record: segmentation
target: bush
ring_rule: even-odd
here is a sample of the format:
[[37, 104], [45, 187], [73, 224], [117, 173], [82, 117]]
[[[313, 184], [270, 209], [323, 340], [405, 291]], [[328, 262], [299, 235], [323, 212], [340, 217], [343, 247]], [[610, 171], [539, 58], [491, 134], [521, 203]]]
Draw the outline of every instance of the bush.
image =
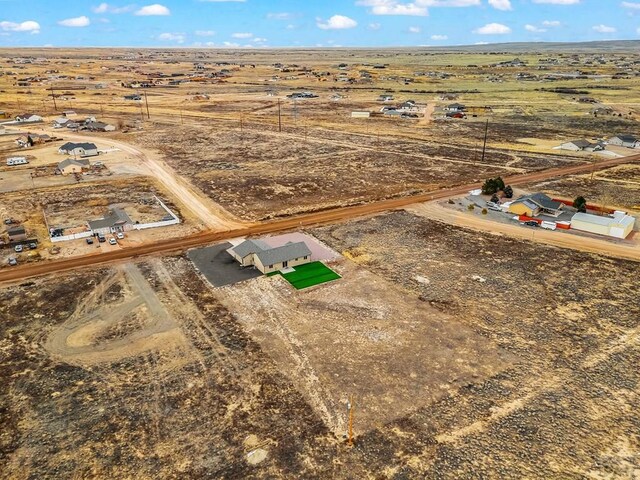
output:
[[504, 194], [506, 198], [512, 198], [514, 193], [512, 187], [509, 185], [507, 185], [504, 189]]
[[474, 210], [474, 206], [473, 204], [469, 204], [467, 208], [470, 211]]
[[449, 199], [448, 202], [450, 204], [454, 204], [455, 202], [451, 199]]
[[483, 215], [487, 215], [488, 211], [486, 208], [483, 208], [481, 212]]
[[579, 196], [574, 199], [573, 203], [573, 207], [577, 209], [578, 213], [579, 212], [585, 213], [587, 210], [587, 201], [583, 196]]

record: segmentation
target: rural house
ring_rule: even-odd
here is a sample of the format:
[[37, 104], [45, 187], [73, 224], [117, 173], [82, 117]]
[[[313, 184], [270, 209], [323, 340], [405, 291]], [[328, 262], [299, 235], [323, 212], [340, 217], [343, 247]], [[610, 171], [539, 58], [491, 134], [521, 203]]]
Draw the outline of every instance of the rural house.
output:
[[311, 262], [311, 252], [304, 242], [291, 242], [279, 247], [271, 247], [264, 242], [259, 240], [246, 240], [238, 245], [227, 250], [227, 252], [243, 266], [253, 266], [264, 274], [273, 272]]
[[103, 234], [103, 235], [111, 233], [128, 231], [134, 229], [134, 223], [128, 215], [122, 208], [114, 207], [107, 212], [103, 218], [88, 221], [88, 226], [93, 235]]
[[635, 218], [621, 211], [615, 211], [613, 215], [609, 216], [601, 216], [584, 213], [577, 213], [572, 217], [571, 224], [571, 228], [577, 230], [624, 239], [630, 234], [633, 229], [635, 222]]
[[15, 140], [16, 144], [21, 147], [31, 147], [35, 145], [46, 143], [52, 141], [52, 138], [48, 135], [44, 134], [40, 135], [41, 134], [35, 134], [29, 133], [25, 135], [22, 135]]
[[451, 112], [464, 112], [466, 108], [465, 105], [457, 103], [453, 103], [444, 107], [444, 111]]
[[621, 134], [623, 135], [618, 135], [609, 139], [607, 142], [610, 145], [621, 146], [629, 148], [640, 148], [640, 139], [632, 135], [626, 134]]
[[556, 217], [560, 215], [563, 204], [560, 202], [555, 201], [546, 195], [541, 193], [535, 193], [529, 195], [523, 196], [512, 202], [509, 207], [508, 212], [520, 215], [524, 215], [532, 217], [542, 214], [548, 215]]
[[576, 151], [588, 151], [592, 152], [604, 150], [604, 146], [599, 143], [592, 143], [584, 139], [580, 139], [561, 144], [559, 148], [563, 150]]
[[92, 143], [78, 143], [68, 142], [59, 147], [58, 153], [62, 154], [78, 156], [84, 157], [89, 156], [94, 156], [98, 155], [98, 150], [96, 145]]
[[89, 168], [90, 164], [89, 159], [78, 159], [68, 158], [58, 163], [56, 171], [61, 174], [64, 175], [79, 173], [82, 173], [84, 169]]
[[26, 114], [17, 115], [15, 118], [16, 122], [27, 123], [43, 122], [43, 117], [30, 113], [24, 113]]

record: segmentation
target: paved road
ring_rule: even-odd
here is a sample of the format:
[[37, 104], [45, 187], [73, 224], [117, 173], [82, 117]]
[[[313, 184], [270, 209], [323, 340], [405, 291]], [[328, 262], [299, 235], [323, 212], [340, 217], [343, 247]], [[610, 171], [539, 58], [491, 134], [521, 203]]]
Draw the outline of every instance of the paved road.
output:
[[[419, 195], [386, 200], [353, 206], [341, 207], [269, 221], [223, 231], [204, 231], [186, 237], [172, 238], [129, 248], [125, 248], [100, 254], [93, 254], [20, 266], [12, 268], [7, 268], [0, 272], [0, 282], [8, 282], [95, 265], [111, 263], [148, 255], [181, 252], [190, 248], [239, 237], [286, 231], [305, 226], [329, 224], [350, 220], [355, 218], [403, 208], [413, 204], [437, 200], [463, 194], [471, 189], [478, 188], [478, 184], [467, 184], [457, 187], [438, 190]], [[640, 154], [600, 161], [594, 164], [581, 164], [506, 177], [504, 182], [511, 185], [518, 185], [540, 181], [559, 176], [588, 172], [621, 164], [640, 161]]]

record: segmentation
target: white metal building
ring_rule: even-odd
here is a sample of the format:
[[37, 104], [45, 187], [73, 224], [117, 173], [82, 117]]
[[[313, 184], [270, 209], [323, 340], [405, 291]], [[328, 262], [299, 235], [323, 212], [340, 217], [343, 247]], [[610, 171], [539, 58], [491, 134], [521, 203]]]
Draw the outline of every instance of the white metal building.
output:
[[571, 224], [571, 228], [582, 231], [619, 238], [625, 238], [630, 234], [634, 227], [635, 221], [635, 217], [628, 215], [624, 212], [620, 211], [616, 211], [612, 216], [600, 216], [584, 213], [577, 213], [572, 217]]

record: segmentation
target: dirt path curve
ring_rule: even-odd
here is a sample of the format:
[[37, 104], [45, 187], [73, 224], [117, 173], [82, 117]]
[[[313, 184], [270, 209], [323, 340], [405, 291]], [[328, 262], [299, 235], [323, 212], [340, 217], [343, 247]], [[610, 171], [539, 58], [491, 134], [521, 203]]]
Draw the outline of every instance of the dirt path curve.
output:
[[433, 122], [433, 114], [436, 108], [438, 97], [436, 96], [431, 100], [433, 101], [428, 102], [424, 112], [424, 117], [418, 121], [418, 125], [422, 126], [426, 126]]
[[[95, 265], [115, 262], [148, 255], [182, 252], [188, 249], [238, 237], [280, 232], [299, 228], [303, 226], [314, 226], [338, 223], [356, 218], [404, 208], [414, 204], [447, 198], [465, 193], [472, 189], [478, 188], [479, 184], [473, 183], [412, 196], [383, 200], [359, 205], [340, 207], [263, 222], [226, 231], [207, 231], [196, 233], [186, 237], [171, 238], [137, 246], [99, 253], [18, 266], [0, 271], [0, 282], [7, 282]], [[640, 161], [640, 154], [631, 156], [606, 160], [593, 164], [574, 165], [504, 178], [506, 183], [514, 186], [561, 176], [588, 172], [621, 164]], [[560, 246], [634, 260], [640, 260], [637, 254], [614, 244], [607, 244], [608, 248], [597, 251], [587, 245], [582, 249], [582, 242], [569, 242]], [[516, 237], [520, 230], [513, 232]]]
[[95, 137], [82, 135], [64, 134], [70, 139], [93, 142], [102, 144], [106, 142], [138, 159], [143, 167], [148, 171], [148, 175], [154, 177], [163, 185], [165, 189], [176, 197], [185, 209], [189, 210], [209, 228], [218, 231], [228, 230], [241, 227], [248, 224], [241, 221], [200, 192], [196, 188], [175, 172], [172, 168], [159, 158], [158, 153], [152, 150], [135, 147], [126, 143], [102, 137]]
[[452, 225], [469, 228], [480, 231], [507, 235], [509, 237], [538, 242], [559, 247], [631, 260], [640, 261], [640, 245], [635, 244], [621, 244], [613, 241], [575, 235], [559, 231], [551, 231], [542, 229], [524, 228], [519, 223], [507, 224], [488, 220], [469, 213], [459, 212], [431, 202], [412, 206], [406, 210], [418, 215]]

